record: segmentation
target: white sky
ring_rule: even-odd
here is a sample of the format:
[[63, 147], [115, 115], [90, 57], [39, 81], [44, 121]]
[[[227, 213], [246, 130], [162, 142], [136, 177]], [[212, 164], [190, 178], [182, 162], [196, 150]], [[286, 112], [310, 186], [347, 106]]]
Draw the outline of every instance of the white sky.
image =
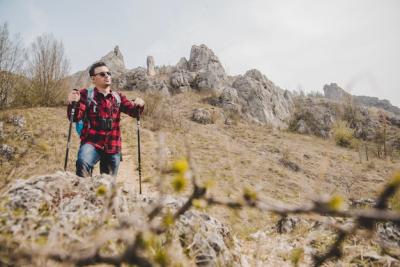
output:
[[8, 22], [11, 33], [20, 33], [26, 46], [42, 33], [53, 33], [57, 38], [62, 40], [71, 63], [71, 73], [84, 69], [93, 62], [112, 50], [115, 45], [119, 45], [128, 68], [145, 65], [147, 55], [153, 55], [157, 65], [174, 64], [184, 55], [188, 59], [191, 45], [204, 43], [216, 53], [229, 75], [241, 74], [252, 68], [257, 68], [276, 84], [283, 88], [294, 90], [301, 88], [307, 91], [314, 90], [322, 91], [324, 84], [334, 82], [356, 95], [366, 95], [389, 99], [395, 105], [400, 106], [400, 0], [246, 0], [157, 0], [137, 1], [71, 0], [67, 1], [45, 0], [0, 0], [0, 23]]

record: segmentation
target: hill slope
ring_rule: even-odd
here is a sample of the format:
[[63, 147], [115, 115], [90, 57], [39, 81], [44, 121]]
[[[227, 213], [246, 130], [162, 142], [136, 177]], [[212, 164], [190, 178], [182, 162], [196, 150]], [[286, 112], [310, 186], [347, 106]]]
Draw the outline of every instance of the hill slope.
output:
[[[319, 195], [330, 194], [341, 194], [345, 199], [375, 197], [398, 166], [398, 161], [383, 160], [374, 158], [368, 161], [356, 151], [336, 146], [333, 141], [310, 136], [275, 130], [267, 127], [248, 123], [238, 119], [227, 125], [221, 114], [222, 110], [208, 104], [209, 95], [204, 95], [188, 92], [169, 98], [160, 98], [156, 95], [144, 94], [148, 106], [142, 122], [142, 155], [144, 195], [153, 195], [158, 192], [157, 185], [159, 174], [157, 169], [164, 154], [168, 165], [174, 160], [190, 154], [200, 182], [212, 180], [214, 185], [211, 189], [211, 194], [222, 199], [235, 199], [241, 197], [246, 187], [255, 189], [262, 198], [289, 203], [302, 203]], [[2, 143], [15, 148], [13, 155], [7, 160], [3, 154], [1, 162], [1, 180], [3, 185], [15, 179], [62, 170], [63, 166], [68, 123], [65, 108], [39, 108], [12, 110], [0, 113], [0, 117], [4, 124]], [[241, 239], [248, 250], [250, 264], [254, 264], [261, 258], [250, 254], [257, 248], [257, 241], [249, 237], [256, 232], [268, 232], [278, 218], [243, 210], [240, 214], [222, 208], [212, 207], [207, 211], [232, 228], [232, 232]], [[122, 119], [123, 149], [123, 161], [116, 181], [138, 193], [136, 168], [137, 154], [135, 120], [124, 115]], [[190, 120], [194, 108], [204, 108], [213, 114], [213, 123], [204, 125]], [[74, 172], [74, 162], [78, 146], [78, 138], [74, 132], [68, 170]], [[25, 127], [14, 126], [9, 118], [21, 115], [26, 119]], [[164, 180], [166, 191], [171, 193], [170, 180]], [[138, 94], [132, 92], [125, 92], [131, 99]], [[269, 253], [272, 247], [264, 247], [262, 253]], [[277, 241], [280, 237], [271, 237], [267, 243]], [[284, 256], [275, 256], [279, 259], [285, 261]], [[290, 243], [290, 237], [286, 237], [286, 243]]]

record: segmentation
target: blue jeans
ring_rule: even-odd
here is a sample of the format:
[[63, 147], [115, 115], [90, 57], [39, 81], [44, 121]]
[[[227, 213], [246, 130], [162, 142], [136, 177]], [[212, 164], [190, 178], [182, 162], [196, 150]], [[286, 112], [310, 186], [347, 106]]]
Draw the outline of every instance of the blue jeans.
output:
[[76, 175], [83, 177], [88, 177], [92, 175], [93, 169], [95, 164], [100, 160], [100, 174], [104, 173], [109, 174], [113, 176], [117, 176], [118, 168], [120, 163], [121, 153], [111, 154], [107, 154], [100, 150], [96, 149], [92, 144], [88, 144], [81, 145], [78, 153], [78, 157], [76, 163]]

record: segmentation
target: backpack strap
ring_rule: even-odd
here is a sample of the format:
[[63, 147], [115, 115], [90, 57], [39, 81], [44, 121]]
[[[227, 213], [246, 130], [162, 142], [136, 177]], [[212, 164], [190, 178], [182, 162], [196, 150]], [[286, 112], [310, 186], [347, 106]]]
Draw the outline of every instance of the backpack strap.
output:
[[115, 92], [117, 91], [112, 91], [112, 95], [113, 95], [117, 102], [117, 106], [119, 109], [121, 102], [121, 98], [119, 94], [120, 93]]
[[90, 106], [90, 105], [92, 102], [96, 104], [94, 106], [93, 108], [95, 113], [96, 111], [97, 102], [94, 99], [94, 88], [90, 87], [86, 89], [87, 91], [87, 102], [86, 100], [87, 108], [91, 107]]
[[83, 120], [83, 122], [88, 121], [88, 128], [91, 129], [90, 120], [88, 120], [88, 115], [91, 103], [93, 102], [94, 103], [93, 107], [93, 111], [96, 112], [97, 112], [97, 103], [94, 99], [94, 89], [93, 87], [89, 87], [85, 90], [87, 90], [87, 94], [86, 109], [85, 114]]

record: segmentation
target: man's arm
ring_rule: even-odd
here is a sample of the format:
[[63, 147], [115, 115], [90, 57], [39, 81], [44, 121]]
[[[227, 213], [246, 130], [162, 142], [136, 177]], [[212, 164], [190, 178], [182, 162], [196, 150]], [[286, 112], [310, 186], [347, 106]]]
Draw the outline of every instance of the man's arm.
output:
[[133, 101], [128, 100], [126, 96], [122, 94], [120, 94], [121, 100], [121, 112], [125, 113], [132, 117], [137, 117], [139, 111], [141, 115], [144, 109], [145, 102], [141, 98], [137, 98]]

